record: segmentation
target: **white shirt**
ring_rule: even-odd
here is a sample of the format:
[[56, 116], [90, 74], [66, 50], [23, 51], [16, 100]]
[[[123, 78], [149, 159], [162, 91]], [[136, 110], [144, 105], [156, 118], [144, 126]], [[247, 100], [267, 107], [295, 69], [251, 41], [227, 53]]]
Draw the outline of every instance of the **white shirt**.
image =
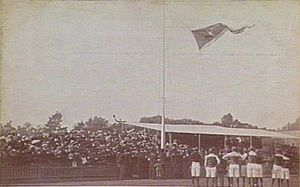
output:
[[214, 155], [216, 154], [210, 153], [209, 154], [205, 156], [204, 166], [206, 167], [207, 165], [206, 166], [208, 158], [210, 158], [211, 157], [216, 159], [217, 160], [217, 164], [221, 163], [220, 162], [220, 158], [219, 160], [218, 156]]

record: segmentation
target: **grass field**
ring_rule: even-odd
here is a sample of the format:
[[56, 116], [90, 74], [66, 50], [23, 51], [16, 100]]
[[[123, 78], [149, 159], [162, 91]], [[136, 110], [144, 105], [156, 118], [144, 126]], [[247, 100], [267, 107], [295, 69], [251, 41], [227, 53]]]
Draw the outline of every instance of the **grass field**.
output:
[[[29, 184], [24, 183], [22, 184], [9, 184], [12, 186], [173, 186], [171, 187], [180, 186], [192, 186], [191, 180], [189, 179], [168, 179], [152, 180], [148, 179], [134, 180], [121, 180], [99, 181], [95, 180], [83, 181], [70, 181], [70, 178], [69, 180], [65, 182], [61, 182], [47, 181], [40, 183], [33, 183]], [[291, 176], [290, 183], [290, 187], [299, 187], [299, 177], [297, 176]], [[271, 178], [264, 178], [264, 187], [270, 187], [271, 185]], [[201, 177], [200, 181], [200, 185], [201, 187], [205, 187], [206, 185], [206, 179]], [[227, 179], [225, 179], [225, 186], [227, 186]], [[241, 180], [240, 182], [240, 186], [242, 187]], [[236, 186], [236, 183], [233, 185]], [[286, 184], [283, 185], [286, 186]]]

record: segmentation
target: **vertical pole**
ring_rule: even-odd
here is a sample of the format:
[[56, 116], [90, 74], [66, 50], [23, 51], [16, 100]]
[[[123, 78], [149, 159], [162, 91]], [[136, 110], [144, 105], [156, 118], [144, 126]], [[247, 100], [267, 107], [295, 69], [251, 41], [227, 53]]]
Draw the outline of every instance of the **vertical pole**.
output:
[[250, 136], [250, 146], [253, 146], [253, 138], [254, 137]]
[[169, 137], [169, 144], [172, 144], [172, 136], [171, 132], [168, 133]]
[[198, 151], [200, 151], [201, 147], [201, 136], [202, 135], [198, 134]]
[[165, 1], [163, 1], [163, 41], [162, 45], [163, 49], [163, 66], [162, 87], [162, 106], [162, 113], [161, 136], [161, 149], [165, 149], [165, 115], [166, 111], [165, 106], [165, 97], [166, 93], [165, 82]]
[[225, 134], [224, 139], [224, 150], [226, 148], [227, 136]]

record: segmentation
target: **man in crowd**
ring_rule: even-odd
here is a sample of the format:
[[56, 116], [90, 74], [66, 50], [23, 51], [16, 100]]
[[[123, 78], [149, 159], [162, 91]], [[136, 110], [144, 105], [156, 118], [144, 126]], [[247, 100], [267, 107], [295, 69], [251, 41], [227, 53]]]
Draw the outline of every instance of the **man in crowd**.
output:
[[232, 147], [232, 151], [228, 153], [223, 156], [223, 159], [228, 160], [230, 164], [229, 165], [228, 172], [229, 182], [229, 186], [233, 186], [233, 178], [236, 178], [237, 186], [238, 187], [239, 187], [239, 180], [240, 174], [239, 165], [239, 161], [241, 158], [242, 157], [240, 153], [238, 152], [236, 147]]
[[198, 151], [197, 152], [197, 148], [194, 148], [190, 158], [191, 164], [191, 169], [192, 183], [193, 187], [195, 184], [195, 180], [197, 180], [197, 186], [199, 186], [200, 174], [200, 163], [202, 159], [202, 157]]
[[208, 151], [209, 154], [205, 156], [204, 166], [205, 166], [207, 182], [207, 186], [209, 186], [209, 180], [211, 177], [212, 181], [212, 186], [217, 186], [216, 175], [217, 170], [216, 166], [220, 163], [220, 161], [217, 155], [214, 154], [215, 149], [210, 148]]

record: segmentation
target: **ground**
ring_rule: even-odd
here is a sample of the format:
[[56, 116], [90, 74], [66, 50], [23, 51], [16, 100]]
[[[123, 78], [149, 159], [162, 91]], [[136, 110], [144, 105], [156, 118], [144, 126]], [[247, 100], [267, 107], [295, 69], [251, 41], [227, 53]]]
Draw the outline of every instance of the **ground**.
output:
[[[91, 186], [173, 186], [171, 187], [180, 186], [192, 186], [191, 180], [189, 179], [171, 179], [151, 180], [147, 179], [135, 180], [124, 180], [102, 181], [93, 180], [85, 181], [70, 181], [70, 179], [67, 180], [69, 181], [63, 182], [59, 182], [49, 181], [41, 183], [35, 183], [27, 184], [23, 183], [17, 184], [19, 186], [38, 186]], [[299, 187], [299, 177], [297, 176], [291, 176], [290, 183], [290, 187]], [[271, 185], [271, 178], [264, 178], [264, 187], [270, 187]], [[206, 185], [206, 179], [201, 177], [200, 184], [201, 187], [205, 187]], [[227, 179], [225, 179], [225, 184], [227, 187]], [[16, 184], [9, 184], [15, 186], [16, 186]], [[277, 187], [277, 185], [274, 186]]]

